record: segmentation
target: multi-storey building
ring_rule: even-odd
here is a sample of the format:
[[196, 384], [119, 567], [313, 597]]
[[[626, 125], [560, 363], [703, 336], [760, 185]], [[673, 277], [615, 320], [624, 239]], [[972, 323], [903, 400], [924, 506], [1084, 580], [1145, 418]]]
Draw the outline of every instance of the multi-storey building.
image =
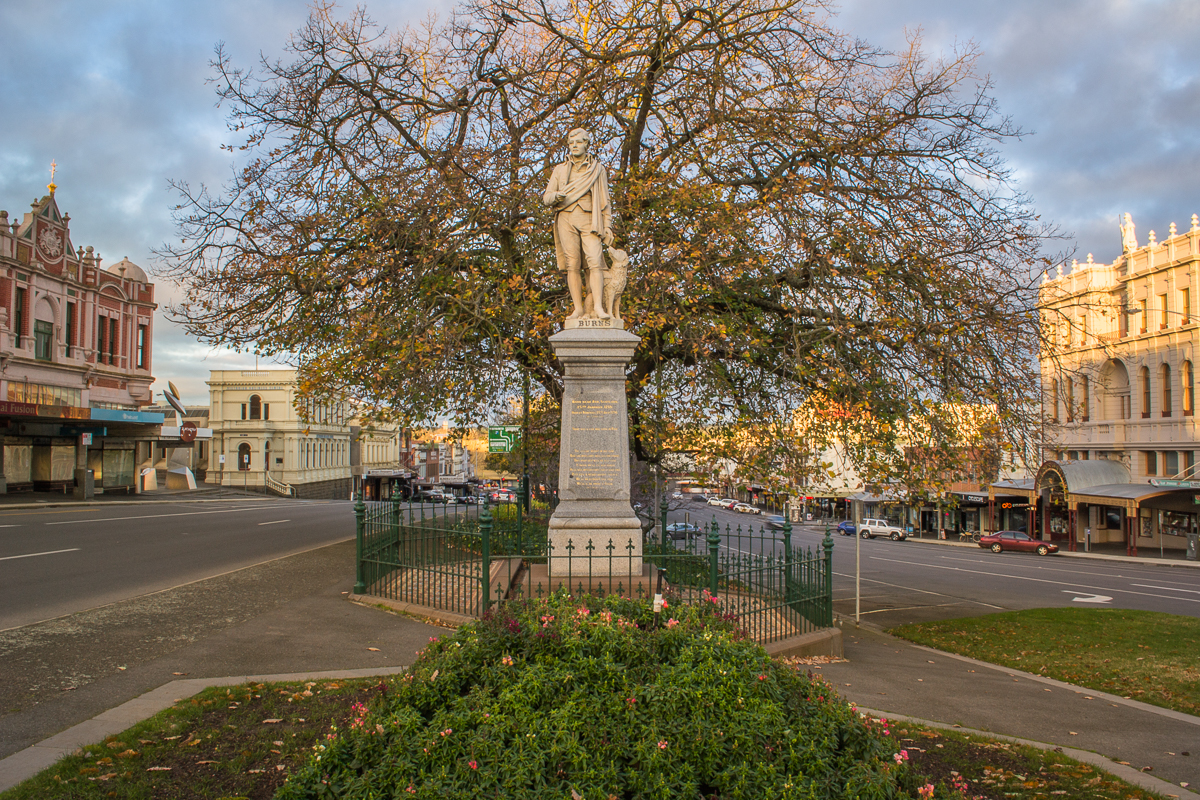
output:
[[127, 258], [105, 269], [92, 246], [76, 248], [71, 240], [70, 217], [60, 211], [52, 183], [48, 194], [35, 202], [21, 220], [10, 222], [8, 211], [0, 211], [0, 433], [4, 438], [0, 492], [24, 489], [50, 489], [89, 494], [92, 479], [97, 491], [135, 491], [135, 467], [150, 458], [151, 442], [158, 438], [163, 416], [139, 410], [151, 401], [154, 287], [143, 270]]
[[350, 407], [343, 401], [319, 402], [298, 398], [295, 369], [270, 370], [233, 370], [211, 371], [209, 423], [213, 433], [211, 454], [207, 462], [196, 466], [205, 471], [207, 484], [262, 490], [281, 490], [302, 498], [349, 498], [352, 489]]
[[1190, 230], [1179, 232], [1173, 222], [1161, 243], [1151, 230], [1145, 244], [1139, 245], [1130, 219], [1123, 226], [1124, 252], [1111, 263], [1076, 262], [1065, 275], [1061, 267], [1043, 280], [1039, 298], [1046, 343], [1041, 359], [1046, 430], [1044, 460], [1036, 478], [1024, 485], [1003, 487], [1007, 497], [1027, 501], [1030, 530], [1045, 539], [1064, 539], [1072, 549], [1089, 541], [1125, 543], [1126, 547], [1183, 548], [1196, 532], [1196, 468], [1195, 365], [1200, 347], [1200, 222], [1193, 214]]

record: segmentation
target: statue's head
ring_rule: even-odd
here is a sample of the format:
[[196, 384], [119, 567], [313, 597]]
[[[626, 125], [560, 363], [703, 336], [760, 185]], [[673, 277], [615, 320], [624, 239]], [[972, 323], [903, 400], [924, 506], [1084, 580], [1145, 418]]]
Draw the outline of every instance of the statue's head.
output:
[[575, 128], [568, 133], [568, 148], [572, 156], [579, 157], [586, 154], [589, 146], [591, 137], [590, 132], [583, 128]]

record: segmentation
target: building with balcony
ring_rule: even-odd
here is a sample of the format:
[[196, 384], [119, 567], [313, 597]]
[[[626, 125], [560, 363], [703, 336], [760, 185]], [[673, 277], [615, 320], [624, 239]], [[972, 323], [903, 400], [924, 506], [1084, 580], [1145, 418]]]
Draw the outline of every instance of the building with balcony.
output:
[[151, 441], [157, 440], [163, 416], [142, 410], [151, 400], [153, 337], [154, 287], [143, 270], [126, 258], [106, 268], [92, 246], [75, 248], [70, 231], [70, 216], [61, 212], [51, 183], [48, 194], [33, 203], [20, 221], [11, 221], [7, 211], [0, 211], [0, 433], [3, 437], [0, 492], [29, 489], [75, 491], [86, 496], [95, 491], [136, 491], [135, 466], [150, 456]]
[[1046, 275], [1039, 294], [1045, 345], [1040, 358], [1046, 431], [1042, 466], [1034, 479], [993, 487], [993, 494], [1020, 512], [1011, 516], [1043, 539], [1062, 540], [1072, 549], [1093, 544], [1123, 544], [1130, 553], [1139, 547], [1183, 549], [1197, 532], [1196, 471], [1195, 363], [1200, 351], [1200, 220], [1193, 214], [1190, 229], [1181, 233], [1173, 222], [1161, 243], [1153, 230], [1140, 246], [1130, 219], [1122, 226], [1124, 252], [1111, 263], [1075, 262], [1069, 271]]

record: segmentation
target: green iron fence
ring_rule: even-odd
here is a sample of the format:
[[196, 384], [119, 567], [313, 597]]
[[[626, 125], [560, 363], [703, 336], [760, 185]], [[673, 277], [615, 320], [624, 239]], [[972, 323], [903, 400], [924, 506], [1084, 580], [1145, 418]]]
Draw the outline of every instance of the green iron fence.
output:
[[832, 624], [832, 538], [828, 531], [817, 548], [794, 545], [790, 524], [775, 532], [751, 525], [721, 527], [715, 519], [686, 540], [644, 541], [640, 550], [634, 540], [547, 537], [546, 519], [523, 514], [518, 504], [473, 507], [385, 502], [364, 503], [360, 498], [355, 505], [357, 525], [357, 575], [355, 592], [470, 617], [479, 616], [491, 605], [521, 598], [542, 597], [560, 589], [576, 594], [616, 594], [647, 599], [665, 589], [674, 602], [708, 602], [706, 595], [717, 598], [726, 613], [735, 615], [749, 636], [765, 644]]

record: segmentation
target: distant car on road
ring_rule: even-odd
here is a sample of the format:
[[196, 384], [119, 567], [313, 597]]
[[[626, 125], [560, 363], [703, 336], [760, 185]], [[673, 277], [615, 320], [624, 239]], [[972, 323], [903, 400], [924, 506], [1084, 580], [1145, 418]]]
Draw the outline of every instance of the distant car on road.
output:
[[768, 530], [781, 530], [784, 528], [786, 521], [785, 517], [781, 515], [765, 515], [764, 518], [765, 523]]
[[1057, 553], [1059, 549], [1058, 545], [1033, 539], [1023, 532], [1011, 530], [1005, 530], [981, 536], [979, 540], [979, 546], [997, 553], [1006, 551], [1033, 552], [1039, 555], [1046, 555]]
[[723, 507], [727, 501], [724, 499], [716, 497], [707, 498], [707, 504], [713, 506], [719, 506]]
[[696, 493], [690, 495], [692, 501], [699, 502], [709, 502], [710, 500], [709, 496], [701, 493]]
[[699, 525], [692, 523], [683, 523], [677, 522], [668, 524], [665, 529], [668, 537], [674, 540], [683, 539], [689, 539], [701, 534], [701, 529]]
[[840, 535], [851, 536], [855, 535], [856, 531], [856, 526], [854, 522], [847, 520], [838, 523], [837, 527], [837, 531]]
[[747, 503], [737, 502], [731, 509], [740, 513], [760, 514], [761, 510]]
[[864, 520], [858, 526], [858, 532], [861, 537], [872, 539], [882, 535], [895, 541], [901, 541], [907, 539], [907, 533], [902, 529], [886, 520], [869, 518]]

